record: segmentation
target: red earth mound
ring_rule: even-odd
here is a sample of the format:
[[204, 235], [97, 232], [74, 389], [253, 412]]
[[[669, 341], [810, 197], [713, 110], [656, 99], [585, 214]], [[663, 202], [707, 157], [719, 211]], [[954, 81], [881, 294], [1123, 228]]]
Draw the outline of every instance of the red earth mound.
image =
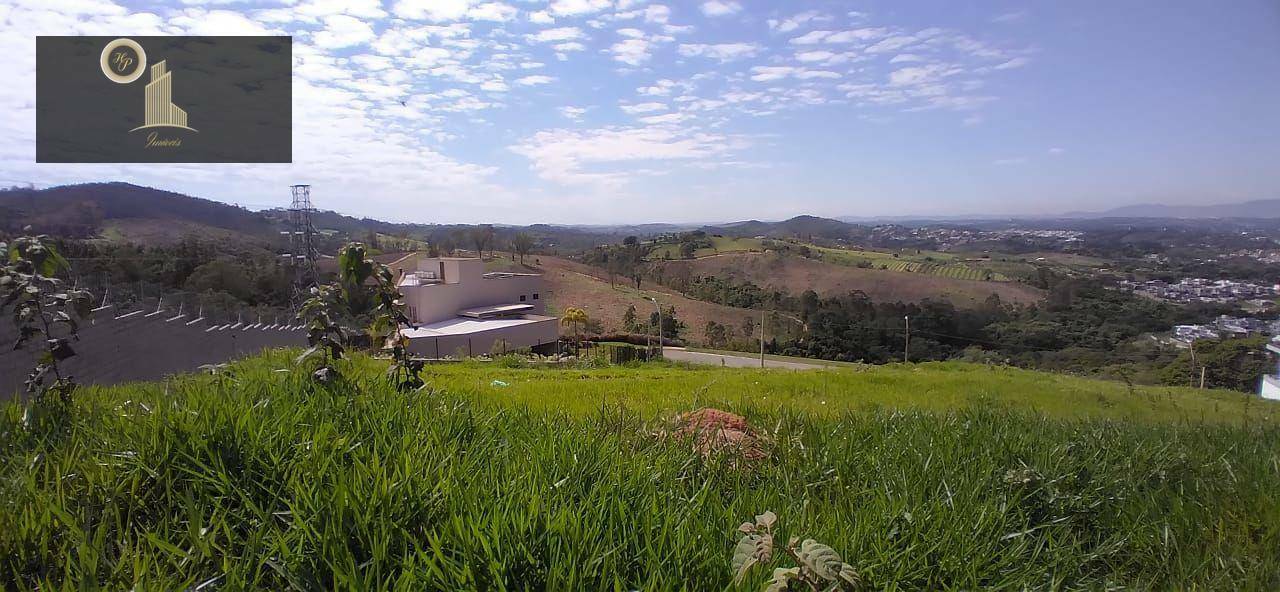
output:
[[742, 416], [712, 408], [705, 408], [679, 415], [676, 419], [676, 426], [673, 432], [677, 438], [690, 440], [695, 451], [704, 457], [709, 457], [725, 452], [736, 455], [747, 461], [760, 461], [768, 456], [765, 449], [766, 439], [755, 431]]

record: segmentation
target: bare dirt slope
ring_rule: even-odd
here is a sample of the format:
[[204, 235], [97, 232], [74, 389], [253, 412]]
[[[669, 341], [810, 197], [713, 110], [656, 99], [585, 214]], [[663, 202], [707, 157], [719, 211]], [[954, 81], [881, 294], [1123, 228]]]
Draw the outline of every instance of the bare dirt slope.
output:
[[677, 318], [687, 326], [681, 337], [692, 343], [702, 343], [707, 321], [715, 321], [731, 328], [735, 337], [741, 337], [741, 326], [744, 319], [751, 318], [757, 322], [757, 312], [688, 299], [661, 286], [644, 281], [639, 291], [620, 280], [612, 287], [601, 270], [560, 258], [541, 255], [526, 257], [526, 265], [523, 269], [516, 263], [499, 264], [499, 260], [489, 262], [489, 269], [505, 269], [543, 274], [551, 291], [549, 305], [555, 315], [569, 307], [583, 308], [591, 318], [600, 320], [606, 333], [623, 331], [623, 316], [630, 305], [636, 306], [638, 320], [646, 321], [654, 309], [654, 304], [645, 298], [656, 297], [662, 305], [664, 313], [669, 305], [675, 307]]
[[1040, 300], [1044, 292], [1033, 287], [1013, 282], [991, 282], [955, 279], [931, 275], [852, 267], [772, 253], [732, 253], [684, 261], [670, 261], [666, 265], [689, 266], [693, 275], [711, 275], [749, 281], [766, 288], [784, 290], [796, 295], [810, 288], [822, 296], [842, 295], [857, 290], [864, 292], [874, 301], [894, 301], [913, 302], [928, 298], [948, 300], [958, 306], [974, 306], [994, 293], [1007, 303], [1028, 303]]

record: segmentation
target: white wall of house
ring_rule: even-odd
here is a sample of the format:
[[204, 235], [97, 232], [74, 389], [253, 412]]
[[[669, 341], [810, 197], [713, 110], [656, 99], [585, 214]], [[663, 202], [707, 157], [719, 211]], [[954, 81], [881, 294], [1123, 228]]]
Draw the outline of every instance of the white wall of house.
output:
[[551, 316], [545, 319], [510, 327], [458, 335], [426, 336], [409, 339], [409, 350], [414, 354], [432, 358], [440, 358], [451, 356], [458, 358], [493, 353], [495, 341], [501, 340], [505, 343], [508, 350], [522, 349], [555, 342], [559, 339], [559, 321]]
[[459, 310], [504, 304], [530, 304], [533, 308], [528, 312], [542, 315], [545, 311], [545, 300], [548, 295], [541, 275], [527, 274], [484, 278], [484, 263], [477, 259], [433, 258], [419, 261], [419, 271], [434, 271], [438, 276], [443, 267], [443, 282], [400, 287], [412, 319], [417, 323], [431, 323], [455, 317]]

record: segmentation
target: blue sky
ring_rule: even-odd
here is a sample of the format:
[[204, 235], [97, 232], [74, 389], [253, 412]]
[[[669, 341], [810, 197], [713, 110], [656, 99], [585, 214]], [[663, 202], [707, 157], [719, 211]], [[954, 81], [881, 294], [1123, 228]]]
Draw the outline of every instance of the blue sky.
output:
[[20, 74], [0, 91], [0, 184], [123, 180], [259, 208], [287, 202], [287, 184], [310, 183], [319, 206], [352, 214], [419, 222], [589, 223], [779, 219], [802, 213], [835, 216], [1055, 213], [1147, 202], [1202, 204], [1280, 197], [1280, 5], [1268, 0], [1230, 2], [800, 2], [588, 0], [303, 0], [276, 2], [115, 3], [105, 0], [23, 0], [0, 8], [0, 48], [26, 73], [34, 66], [34, 35], [292, 34], [295, 46], [294, 164], [290, 165], [38, 165], [34, 163], [34, 74]]

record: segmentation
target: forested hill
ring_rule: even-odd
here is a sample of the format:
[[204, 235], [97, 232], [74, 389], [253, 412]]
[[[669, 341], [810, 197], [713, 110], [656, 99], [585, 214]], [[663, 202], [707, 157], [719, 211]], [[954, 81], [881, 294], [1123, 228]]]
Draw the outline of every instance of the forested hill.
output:
[[189, 222], [254, 235], [263, 235], [272, 232], [272, 225], [262, 214], [240, 207], [163, 190], [123, 183], [90, 183], [40, 189], [18, 188], [0, 190], [0, 211], [7, 213], [0, 222], [0, 230], [16, 232], [29, 225], [37, 232], [74, 237], [88, 237], [99, 231], [105, 220], [140, 219]]
[[718, 225], [711, 225], [703, 228], [707, 233], [738, 237], [766, 236], [774, 238], [805, 238], [818, 237], [832, 239], [850, 239], [862, 227], [838, 220], [807, 215], [803, 215], [776, 222], [765, 222], [754, 220]]

